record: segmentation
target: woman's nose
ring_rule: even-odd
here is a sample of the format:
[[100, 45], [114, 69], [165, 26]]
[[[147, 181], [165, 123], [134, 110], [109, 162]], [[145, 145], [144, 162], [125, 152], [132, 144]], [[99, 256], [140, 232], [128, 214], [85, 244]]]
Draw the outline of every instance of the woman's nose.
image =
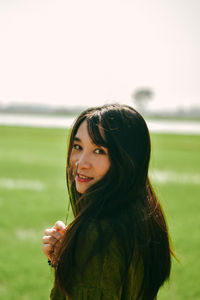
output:
[[82, 153], [77, 162], [78, 168], [79, 169], [90, 168], [91, 166], [90, 158], [88, 154], [86, 153]]

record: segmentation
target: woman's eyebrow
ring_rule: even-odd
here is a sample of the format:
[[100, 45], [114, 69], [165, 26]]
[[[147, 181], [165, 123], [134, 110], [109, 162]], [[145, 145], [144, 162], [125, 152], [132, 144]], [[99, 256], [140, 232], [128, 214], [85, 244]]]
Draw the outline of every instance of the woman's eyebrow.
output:
[[[91, 139], [91, 142], [92, 144], [101, 148], [103, 148], [107, 150], [107, 147], [100, 145], [95, 144]], [[74, 141], [78, 142], [82, 142], [80, 138], [76, 136], [74, 137]]]
[[75, 141], [81, 142], [81, 139], [79, 137], [75, 136], [74, 138], [74, 142]]

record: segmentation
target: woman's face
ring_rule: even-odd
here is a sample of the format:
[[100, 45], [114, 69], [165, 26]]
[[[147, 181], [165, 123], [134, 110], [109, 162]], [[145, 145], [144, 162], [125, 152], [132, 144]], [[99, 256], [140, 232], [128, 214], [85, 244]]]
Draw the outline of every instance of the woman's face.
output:
[[105, 176], [110, 167], [110, 161], [107, 148], [100, 146], [95, 145], [92, 141], [88, 133], [87, 127], [87, 123], [85, 120], [80, 126], [78, 130], [74, 139], [70, 160], [70, 164], [75, 174], [75, 182], [77, 191], [82, 194], [92, 185], [97, 182]]

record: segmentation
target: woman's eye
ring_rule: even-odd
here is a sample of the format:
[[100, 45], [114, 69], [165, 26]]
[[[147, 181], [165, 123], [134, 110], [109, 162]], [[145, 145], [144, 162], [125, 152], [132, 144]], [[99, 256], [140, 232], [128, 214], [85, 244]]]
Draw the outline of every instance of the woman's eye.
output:
[[106, 154], [104, 150], [99, 148], [95, 150], [95, 153], [98, 154]]
[[73, 147], [75, 150], [81, 150], [81, 146], [77, 144], [74, 144]]

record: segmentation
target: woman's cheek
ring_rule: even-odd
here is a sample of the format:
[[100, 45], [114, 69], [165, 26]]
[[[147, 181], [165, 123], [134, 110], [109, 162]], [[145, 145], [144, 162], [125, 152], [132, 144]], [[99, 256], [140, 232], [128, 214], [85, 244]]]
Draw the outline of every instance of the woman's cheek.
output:
[[71, 157], [70, 158], [70, 162], [71, 166], [74, 166], [76, 161], [78, 160], [76, 159], [78, 159], [76, 154], [72, 153], [74, 152], [72, 149]]
[[104, 177], [108, 171], [110, 167], [110, 159], [109, 161], [108, 157], [104, 156], [106, 157], [103, 156], [97, 163], [96, 165], [98, 170], [99, 170], [99, 175], [100, 177]]

